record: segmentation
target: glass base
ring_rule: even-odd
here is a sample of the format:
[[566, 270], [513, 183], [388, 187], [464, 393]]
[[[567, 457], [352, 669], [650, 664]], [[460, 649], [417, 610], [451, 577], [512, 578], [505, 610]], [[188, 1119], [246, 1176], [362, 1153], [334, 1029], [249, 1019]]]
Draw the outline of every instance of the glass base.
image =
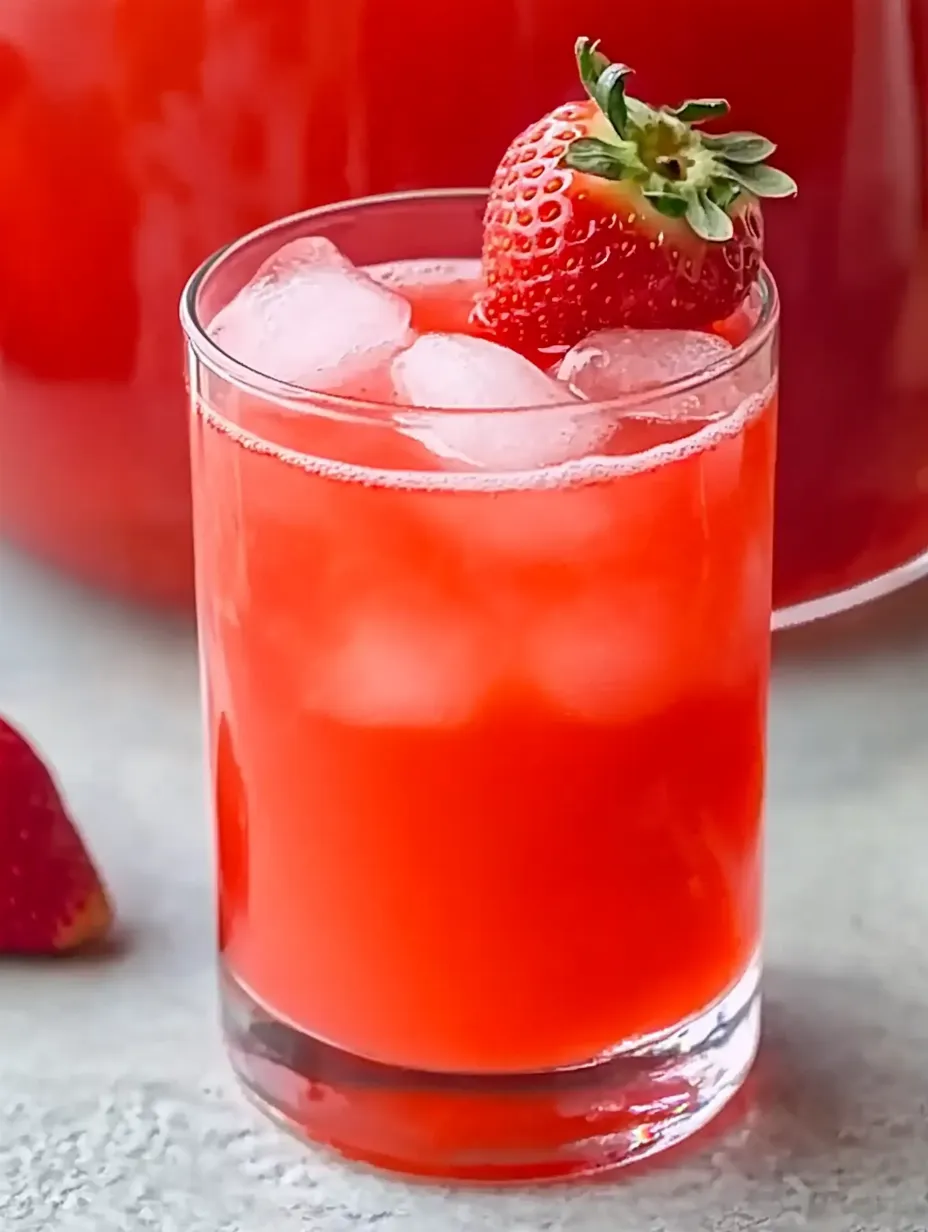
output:
[[223, 1027], [233, 1066], [248, 1095], [267, 1115], [303, 1139], [329, 1147], [348, 1158], [405, 1175], [497, 1184], [590, 1175], [634, 1163], [680, 1142], [710, 1121], [739, 1089], [752, 1064], [760, 1035], [759, 961], [755, 960], [726, 994], [703, 1012], [664, 1032], [633, 1043], [612, 1057], [569, 1069], [517, 1074], [454, 1074], [413, 1071], [369, 1061], [326, 1044], [274, 1017], [226, 970], [222, 982]]
[[796, 627], [845, 612], [889, 595], [928, 576], [928, 550], [905, 563], [863, 583], [810, 600], [775, 610], [773, 614], [772, 627], [774, 631]]

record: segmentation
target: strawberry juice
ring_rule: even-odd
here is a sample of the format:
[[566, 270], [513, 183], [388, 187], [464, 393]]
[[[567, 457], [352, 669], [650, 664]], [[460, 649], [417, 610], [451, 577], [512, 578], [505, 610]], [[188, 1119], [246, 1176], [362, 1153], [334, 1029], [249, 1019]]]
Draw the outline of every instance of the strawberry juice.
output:
[[[928, 327], [928, 17], [924, 0], [714, 1], [709, 18], [689, 0], [621, 7], [602, 0], [480, 0], [437, 8], [424, 0], [229, 0], [220, 6], [200, 0], [13, 0], [0, 6], [0, 521], [4, 535], [99, 583], [152, 599], [184, 601], [191, 576], [188, 460], [175, 319], [175, 301], [190, 269], [212, 250], [271, 218], [338, 198], [441, 184], [485, 185], [510, 135], [545, 109], [579, 94], [569, 45], [576, 33], [598, 34], [636, 70], [636, 90], [645, 98], [727, 95], [739, 122], [776, 140], [782, 165], [804, 186], [796, 205], [768, 210], [768, 247], [785, 302], [784, 388], [778, 480], [775, 598], [782, 605], [851, 586], [915, 557], [928, 546], [928, 378], [921, 341]], [[441, 52], [423, 57], [421, 47], [438, 38]]]
[[[664, 335], [639, 357], [648, 390], [610, 400], [572, 401], [573, 387], [480, 336], [468, 321], [477, 286], [482, 198], [449, 193], [335, 206], [257, 232], [209, 263], [190, 283], [183, 312], [189, 342], [198, 602], [219, 871], [225, 1027], [235, 1067], [254, 1097], [301, 1133], [359, 1159], [404, 1171], [493, 1181], [592, 1172], [662, 1149], [702, 1125], [740, 1085], [755, 1051], [775, 424], [775, 298], [763, 279], [751, 299], [748, 337], [737, 350], [710, 336]], [[714, 375], [675, 381], [693, 347], [713, 352]], [[292, 382], [309, 350], [322, 393]]]

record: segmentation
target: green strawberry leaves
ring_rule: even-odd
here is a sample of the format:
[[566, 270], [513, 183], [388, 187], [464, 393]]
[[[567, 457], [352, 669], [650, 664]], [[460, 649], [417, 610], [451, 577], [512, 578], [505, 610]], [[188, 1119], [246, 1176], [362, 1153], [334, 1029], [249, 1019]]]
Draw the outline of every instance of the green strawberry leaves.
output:
[[575, 54], [581, 79], [585, 87], [591, 95], [601, 75], [610, 65], [609, 59], [602, 53], [598, 49], [599, 44], [581, 36], [575, 43]]
[[736, 132], [722, 135], [702, 134], [702, 141], [705, 146], [730, 162], [747, 165], [761, 163], [775, 152], [776, 147], [773, 142], [757, 134], [748, 132]]
[[591, 137], [575, 139], [569, 150], [570, 158], [569, 166], [573, 169], [614, 181], [638, 178], [646, 169], [632, 143], [614, 143]]
[[698, 124], [710, 119], [722, 117], [728, 113], [730, 107], [726, 99], [697, 99], [687, 101], [675, 108], [665, 108], [668, 112], [685, 123]]
[[644, 190], [643, 195], [657, 211], [668, 218], [680, 218], [687, 214], [688, 204], [685, 198], [671, 193]]
[[575, 51], [581, 80], [589, 95], [606, 117], [619, 137], [624, 136], [628, 120], [628, 111], [625, 99], [624, 79], [633, 71], [627, 66], [610, 62], [598, 49], [598, 45], [585, 38], [577, 40]]
[[702, 238], [709, 241], [723, 242], [732, 238], [734, 233], [733, 223], [730, 215], [713, 200], [705, 189], [697, 191], [688, 197], [686, 204], [685, 217], [693, 231]]
[[586, 136], [571, 142], [561, 162], [567, 168], [608, 180], [634, 183], [651, 206], [666, 218], [684, 219], [696, 235], [709, 242], [725, 242], [733, 237], [732, 211], [744, 192], [760, 198], [792, 197], [798, 190], [791, 176], [765, 163], [777, 146], [766, 138], [752, 132], [703, 133], [696, 126], [729, 113], [725, 99], [707, 98], [688, 100], [675, 107], [654, 108], [626, 94], [626, 82], [632, 71], [627, 65], [611, 62], [599, 48], [599, 43], [580, 37], [574, 48], [583, 86], [609, 124], [604, 137]]
[[723, 163], [724, 169], [717, 173], [725, 176], [756, 196], [763, 198], [781, 198], [796, 195], [797, 186], [794, 180], [785, 173], [767, 165], [734, 166]]

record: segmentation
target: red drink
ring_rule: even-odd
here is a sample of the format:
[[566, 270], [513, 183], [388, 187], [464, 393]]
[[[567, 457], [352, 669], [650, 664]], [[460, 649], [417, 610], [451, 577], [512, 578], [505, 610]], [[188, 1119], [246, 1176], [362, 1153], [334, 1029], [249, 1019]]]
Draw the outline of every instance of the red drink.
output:
[[[325, 235], [414, 304], [413, 327], [443, 346], [448, 327], [466, 321], [474, 280], [460, 261], [479, 245], [481, 199], [453, 194], [333, 207], [248, 238], [193, 279], [184, 310], [190, 340], [198, 597], [220, 867], [220, 923], [228, 1039], [238, 1072], [256, 1095], [306, 1134], [356, 1157], [408, 1171], [491, 1179], [596, 1171], [661, 1148], [693, 1131], [726, 1101], [743, 1078], [755, 1048], [774, 443], [774, 303], [755, 302], [750, 337], [725, 372], [699, 390], [696, 418], [667, 417], [676, 386], [610, 403], [561, 403], [538, 411], [424, 411], [301, 393], [244, 369], [211, 342], [200, 321], [227, 347], [232, 330], [216, 316], [268, 256], [296, 235]], [[413, 345], [389, 369], [411, 383]], [[417, 379], [473, 380], [465, 366], [459, 374], [428, 370]], [[329, 322], [302, 320], [300, 338], [330, 330]], [[553, 461], [522, 465], [543, 442]], [[381, 261], [414, 257], [387, 277]], [[459, 460], [485, 451], [495, 466]]]
[[[211, 250], [272, 217], [341, 197], [434, 184], [485, 184], [507, 141], [520, 125], [578, 90], [569, 44], [577, 31], [597, 32], [637, 69], [636, 86], [645, 98], [723, 92], [742, 123], [780, 142], [783, 164], [804, 186], [797, 205], [769, 212], [769, 248], [786, 303], [785, 386], [778, 483], [776, 598], [780, 605], [854, 584], [915, 556], [928, 545], [928, 379], [922, 359], [928, 300], [928, 224], [926, 220], [928, 32], [924, 0], [715, 2], [708, 17], [688, 0], [664, 0], [658, 22], [650, 5], [617, 7], [607, 0], [479, 0], [440, 11], [441, 56], [423, 57], [420, 49], [436, 35], [435, 6], [422, 0], [373, 0], [362, 7], [323, 0], [230, 0], [221, 6], [175, 0], [10, 0], [0, 14], [0, 523], [8, 536], [96, 581], [147, 597], [182, 599], [189, 584], [189, 492], [182, 387], [177, 372], [175, 302], [189, 269]], [[772, 90], [771, 79], [801, 83], [802, 90]], [[447, 115], [467, 118], [448, 141]], [[474, 88], [477, 65], [494, 89]]]

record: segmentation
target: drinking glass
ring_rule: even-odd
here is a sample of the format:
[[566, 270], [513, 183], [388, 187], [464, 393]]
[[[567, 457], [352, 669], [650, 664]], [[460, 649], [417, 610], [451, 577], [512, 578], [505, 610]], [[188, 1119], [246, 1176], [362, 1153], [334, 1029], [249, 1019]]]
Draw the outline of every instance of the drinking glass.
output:
[[[284, 384], [225, 354], [209, 334], [209, 323], [280, 246], [305, 235], [329, 238], [357, 265], [466, 263], [479, 255], [483, 193], [445, 190], [371, 198], [307, 211], [254, 232], [209, 259], [190, 280], [182, 300], [191, 406], [196, 582], [211, 790], [217, 840], [224, 1038], [240, 1081], [261, 1107], [302, 1135], [353, 1158], [408, 1173], [494, 1182], [590, 1173], [641, 1158], [682, 1139], [711, 1118], [744, 1080], [758, 1044], [763, 812], [775, 443], [777, 295], [766, 272], [752, 297], [746, 338], [711, 371], [621, 399], [514, 411], [436, 411], [342, 398]], [[467, 320], [461, 302], [424, 285], [413, 324], [448, 329]], [[512, 464], [569, 429], [591, 444], [565, 461]], [[432, 446], [448, 439], [496, 449], [494, 465], [465, 464]], [[706, 411], [696, 430], [675, 415], [695, 403]]]

